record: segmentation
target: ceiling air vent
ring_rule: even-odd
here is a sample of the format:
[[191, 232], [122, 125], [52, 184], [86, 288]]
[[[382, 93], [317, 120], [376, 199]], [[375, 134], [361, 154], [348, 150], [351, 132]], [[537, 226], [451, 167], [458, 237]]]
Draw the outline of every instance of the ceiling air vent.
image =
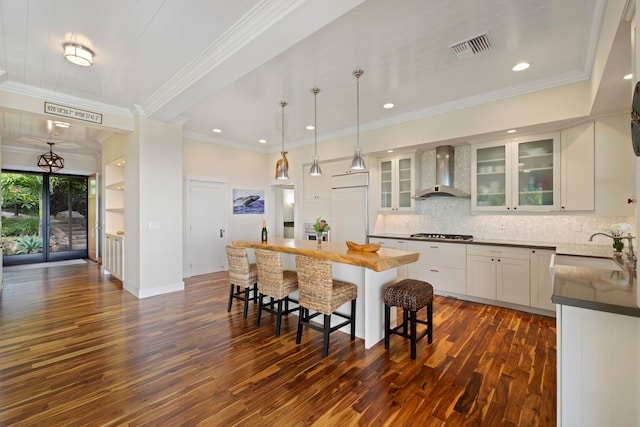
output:
[[450, 46], [451, 50], [457, 55], [460, 60], [465, 59], [475, 55], [482, 52], [490, 50], [492, 47], [487, 33], [483, 33], [470, 39], [459, 42], [454, 44]]

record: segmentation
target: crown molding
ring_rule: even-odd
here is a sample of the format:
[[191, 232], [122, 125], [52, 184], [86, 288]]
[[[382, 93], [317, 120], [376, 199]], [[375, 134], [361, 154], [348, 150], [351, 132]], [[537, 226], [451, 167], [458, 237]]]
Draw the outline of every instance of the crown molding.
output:
[[31, 86], [9, 81], [0, 84], [0, 90], [10, 93], [37, 98], [62, 104], [97, 112], [104, 114], [108, 114], [128, 118], [133, 118], [130, 110], [125, 108], [90, 100], [45, 89], [38, 88]]
[[262, 0], [226, 31], [190, 63], [184, 67], [146, 100], [141, 104], [148, 115], [152, 115], [177, 96], [240, 50], [298, 7], [305, 3], [305, 0]]

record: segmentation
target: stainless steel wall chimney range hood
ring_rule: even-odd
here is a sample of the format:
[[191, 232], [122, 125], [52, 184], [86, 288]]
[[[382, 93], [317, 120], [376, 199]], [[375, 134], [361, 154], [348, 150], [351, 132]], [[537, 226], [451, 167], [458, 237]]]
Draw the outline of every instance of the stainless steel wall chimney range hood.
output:
[[457, 188], [453, 187], [454, 179], [454, 147], [448, 145], [442, 146], [436, 148], [436, 185], [416, 193], [415, 199], [426, 199], [430, 197], [457, 197], [470, 198], [469, 194]]

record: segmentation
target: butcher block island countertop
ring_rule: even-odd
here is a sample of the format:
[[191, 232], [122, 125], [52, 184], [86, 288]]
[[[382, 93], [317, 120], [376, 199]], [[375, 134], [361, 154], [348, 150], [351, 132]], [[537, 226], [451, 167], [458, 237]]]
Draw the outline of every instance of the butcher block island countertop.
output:
[[350, 250], [346, 247], [346, 242], [323, 242], [319, 246], [316, 241], [274, 238], [265, 243], [258, 241], [231, 241], [234, 246], [269, 250], [327, 260], [344, 264], [363, 267], [379, 272], [418, 261], [419, 254], [400, 250], [382, 248], [375, 252], [366, 252]]

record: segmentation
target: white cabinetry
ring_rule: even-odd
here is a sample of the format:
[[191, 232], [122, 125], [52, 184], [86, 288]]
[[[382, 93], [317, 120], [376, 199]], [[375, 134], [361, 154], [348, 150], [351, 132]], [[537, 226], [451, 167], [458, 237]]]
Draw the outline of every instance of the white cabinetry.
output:
[[112, 275], [120, 280], [124, 280], [124, 236], [116, 235], [107, 233], [105, 236], [105, 248], [103, 268]]
[[537, 308], [553, 311], [555, 311], [555, 304], [551, 302], [551, 298], [553, 291], [553, 287], [549, 267], [550, 261], [554, 251], [550, 250], [530, 249], [530, 266], [531, 306]]
[[379, 210], [386, 213], [403, 212], [410, 212], [415, 210], [415, 202], [414, 198], [416, 182], [419, 182], [419, 156], [414, 153], [409, 154], [380, 159], [379, 164]]
[[[378, 243], [385, 248], [396, 249], [405, 251], [409, 250], [407, 246], [407, 241], [399, 239], [370, 238], [368, 243]], [[400, 280], [404, 279], [408, 277], [408, 265], [405, 264], [397, 268], [397, 279]]]
[[595, 204], [595, 181], [594, 177], [595, 155], [595, 149], [594, 126], [593, 121], [561, 132], [561, 209], [575, 211], [593, 211]]
[[321, 164], [322, 175], [318, 176], [310, 176], [308, 173], [308, 167], [305, 167], [303, 179], [303, 222], [315, 222], [316, 218], [320, 217], [327, 220], [331, 225], [331, 177], [334, 173], [335, 163]]
[[419, 252], [420, 256], [417, 262], [408, 265], [408, 277], [429, 282], [434, 287], [434, 291], [439, 294], [449, 294], [464, 295], [466, 291], [466, 259], [467, 245], [458, 243], [426, 242], [409, 241], [406, 249], [410, 252]]
[[638, 378], [640, 374], [638, 347], [638, 340], [640, 336], [640, 318], [562, 305], [557, 305], [557, 313], [558, 425], [592, 427], [601, 426], [622, 427], [640, 425]]
[[633, 153], [629, 133], [629, 120], [628, 115], [619, 115], [598, 119], [595, 123], [595, 157], [596, 161], [595, 168], [595, 214], [603, 216], [635, 216], [635, 204], [628, 204], [628, 199], [636, 199], [634, 184], [635, 180], [635, 170], [636, 158]]
[[125, 209], [124, 200], [125, 186], [124, 175], [125, 159], [122, 157], [106, 165], [105, 166], [105, 233], [103, 257], [103, 268], [117, 278], [123, 280], [124, 271], [123, 254], [124, 248], [123, 243], [125, 226], [124, 221]]
[[471, 207], [473, 211], [539, 211], [558, 210], [560, 206], [560, 184], [559, 161], [560, 147], [558, 134], [549, 134], [489, 143], [479, 144], [472, 146], [471, 157], [472, 194]]
[[468, 295], [528, 306], [530, 305], [530, 284], [529, 249], [476, 245], [467, 245], [467, 273], [466, 290]]

